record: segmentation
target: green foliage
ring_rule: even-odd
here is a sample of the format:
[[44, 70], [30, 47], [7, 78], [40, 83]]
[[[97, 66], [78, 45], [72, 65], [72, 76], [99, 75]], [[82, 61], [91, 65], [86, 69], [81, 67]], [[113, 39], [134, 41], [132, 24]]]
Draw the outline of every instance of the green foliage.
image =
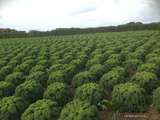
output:
[[35, 60], [31, 59], [24, 61], [23, 64], [27, 64], [33, 66], [35, 64]]
[[104, 92], [98, 84], [94, 83], [88, 83], [86, 84], [85, 84], [77, 88], [75, 94], [74, 98], [76, 99], [80, 99], [80, 100], [89, 102], [91, 104], [96, 105], [103, 99], [105, 94], [104, 93]]
[[154, 89], [153, 96], [153, 105], [159, 112], [160, 110], [160, 87], [158, 87], [155, 91]]
[[120, 61], [117, 59], [111, 58], [107, 60], [104, 64], [106, 72], [112, 69], [112, 68], [120, 65]]
[[24, 77], [22, 73], [20, 72], [13, 72], [13, 73], [8, 75], [7, 77], [6, 75], [5, 81], [8, 82], [9, 82], [15, 85], [16, 86], [24, 82]]
[[27, 75], [29, 71], [31, 66], [30, 64], [26, 64], [24, 63], [19, 65], [13, 70], [16, 72], [21, 72], [26, 75], [26, 73]]
[[83, 53], [79, 55], [78, 58], [79, 59], [83, 62], [81, 63], [86, 63], [88, 59], [88, 57], [89, 56], [85, 55], [85, 53]]
[[6, 65], [7, 61], [1, 60], [0, 61], [0, 68], [1, 68]]
[[20, 120], [20, 117], [21, 115], [27, 107], [28, 105], [29, 104], [22, 99], [23, 98], [12, 96], [8, 97], [4, 97], [1, 101], [0, 99], [0, 120]]
[[66, 82], [65, 79], [64, 72], [62, 71], [54, 71], [56, 72], [51, 72], [53, 73], [49, 74], [49, 78], [47, 82], [48, 85], [55, 82]]
[[60, 108], [57, 104], [56, 102], [46, 99], [42, 99], [40, 100], [39, 100], [29, 106], [22, 115], [21, 118], [21, 120], [57, 120], [58, 117], [60, 113]]
[[158, 57], [152, 57], [152, 58], [147, 60], [148, 63], [151, 63], [156, 64], [157, 67], [160, 67], [160, 57], [156, 56]]
[[103, 65], [99, 64], [95, 64], [91, 66], [89, 70], [89, 72], [90, 72], [95, 76], [97, 80], [103, 75], [105, 71]]
[[41, 65], [47, 67], [48, 65], [48, 61], [46, 60], [42, 60], [38, 61], [37, 65]]
[[43, 92], [43, 88], [40, 84], [33, 80], [29, 80], [31, 81], [27, 81], [23, 83], [18, 86], [17, 87], [15, 91], [15, 96], [17, 96], [21, 97], [26, 100], [30, 102], [33, 102], [41, 98], [42, 98]]
[[41, 65], [37, 65], [31, 69], [30, 72], [30, 73], [34, 73], [35, 72], [40, 71], [44, 72], [45, 71], [45, 67]]
[[12, 71], [12, 67], [8, 65], [9, 66], [5, 66], [0, 69], [0, 80], [4, 80], [7, 75]]
[[159, 59], [160, 61], [160, 56], [156, 54], [156, 56], [149, 58], [151, 59], [147, 59], [146, 58], [147, 62], [151, 63], [155, 63], [156, 65], [160, 66], [160, 62]]
[[31, 73], [28, 77], [27, 75], [26, 80], [34, 80], [38, 82], [43, 86], [46, 86], [47, 77], [45, 72], [39, 71], [35, 71], [37, 72]]
[[14, 38], [33, 37], [50, 36], [56, 36], [71, 35], [73, 36], [77, 34], [90, 34], [107, 32], [111, 33], [110, 32], [129, 31], [139, 31], [139, 30], [143, 31], [147, 30], [152, 31], [160, 31], [159, 22], [155, 23], [144, 24], [140, 22], [130, 22], [122, 25], [114, 26], [100, 27], [102, 26], [95, 28], [84, 28], [58, 28], [55, 30], [41, 32], [43, 31], [40, 31], [32, 30], [27, 33], [24, 31], [18, 31], [10, 29], [1, 29], [0, 32], [0, 38]]
[[64, 68], [63, 64], [53, 64], [49, 69], [49, 73], [55, 72], [59, 70], [63, 70]]
[[14, 67], [16, 67], [18, 65], [18, 61], [17, 60], [13, 60], [9, 62], [8, 65]]
[[[152, 101], [152, 91], [160, 86], [159, 78], [160, 78], [159, 70], [160, 66], [160, 44], [159, 39], [160, 33], [157, 31], [136, 31], [138, 32], [128, 31], [129, 32], [103, 33], [68, 36], [57, 36], [29, 38], [1, 39], [0, 42], [0, 81], [5, 81], [7, 85], [0, 82], [0, 88], [2, 85], [2, 91], [0, 91], [2, 98], [17, 94], [30, 103], [35, 102], [43, 97], [55, 101], [58, 106], [64, 106], [71, 100], [80, 99], [80, 101], [88, 101], [89, 104], [97, 106], [100, 110], [112, 110], [112, 105], [111, 96], [115, 85], [125, 83], [128, 81], [134, 84], [138, 85], [146, 91], [145, 99], [148, 106]], [[132, 79], [133, 75], [134, 77], [140, 72], [149, 72], [152, 74], [142, 75], [138, 75], [141, 77], [136, 77], [136, 81]], [[7, 95], [11, 88], [8, 84], [13, 84], [14, 88], [12, 94]], [[42, 114], [36, 112], [36, 115], [42, 116]], [[40, 120], [43, 119], [47, 120], [47, 118], [36, 118]], [[45, 110], [44, 114], [49, 114]], [[104, 28], [100, 28], [103, 32]], [[87, 85], [89, 84], [97, 84], [95, 85]], [[45, 90], [45, 95], [42, 91]], [[88, 118], [82, 118], [85, 120]], [[17, 90], [15, 94], [15, 89]]]
[[114, 59], [120, 61], [121, 61], [121, 56], [118, 54], [111, 54], [109, 57], [109, 59]]
[[73, 77], [72, 83], [74, 87], [78, 87], [86, 83], [92, 82], [96, 82], [95, 76], [90, 72], [88, 71], [83, 71], [85, 72], [81, 72], [77, 74]]
[[80, 59], [75, 59], [70, 62], [71, 65], [75, 65], [76, 67], [76, 71], [78, 71], [84, 68], [84, 64], [82, 60]]
[[86, 68], [90, 68], [92, 65], [96, 64], [100, 64], [101, 62], [99, 58], [94, 58], [90, 60], [89, 60], [86, 65]]
[[150, 93], [160, 85], [160, 83], [157, 77], [154, 73], [148, 72], [144, 72], [146, 71], [142, 72], [138, 72], [133, 76], [132, 81], [133, 82], [139, 85], [146, 90], [147, 93]]
[[64, 66], [64, 71], [63, 69], [65, 79], [67, 83], [70, 83], [73, 77], [77, 71], [76, 70], [76, 66], [75, 65], [67, 64]]
[[127, 60], [126, 60], [124, 64], [125, 68], [129, 74], [131, 74], [137, 70], [137, 68], [141, 63], [141, 61], [137, 59], [129, 59]]
[[33, 59], [33, 56], [30, 55], [25, 57], [21, 60], [24, 62], [29, 60], [29, 61]]
[[14, 92], [14, 85], [11, 83], [3, 81], [1, 81], [0, 84], [0, 99], [4, 97], [11, 96]]
[[78, 100], [73, 100], [75, 101], [72, 101], [65, 106], [62, 111], [60, 115], [60, 116], [59, 120], [100, 120], [100, 119], [97, 108], [93, 105], [90, 105], [89, 103]]
[[63, 60], [65, 64], [68, 64], [73, 58], [73, 56], [71, 55], [64, 55], [64, 56]]
[[115, 85], [122, 83], [124, 83], [126, 81], [125, 78], [125, 72], [124, 68], [120, 67], [116, 67], [114, 68], [110, 71], [102, 76], [100, 80], [100, 85], [103, 89], [111, 91]]
[[151, 72], [157, 74], [158, 74], [160, 69], [159, 68], [156, 64], [152, 63], [144, 63], [146, 64], [142, 64], [138, 69], [139, 72], [144, 72], [142, 71]]
[[136, 50], [137, 56], [137, 58], [142, 60], [143, 62], [145, 58], [146, 53], [147, 55], [147, 50], [146, 50], [142, 48], [140, 49], [137, 51]]
[[64, 83], [56, 82], [51, 84], [50, 84], [45, 91], [43, 97], [47, 99], [52, 99], [50, 100], [54, 101], [58, 103], [58, 105], [62, 106], [66, 104], [70, 99], [70, 93], [69, 86], [68, 86]]
[[157, 54], [155, 53], [151, 53], [147, 55], [146, 55], [145, 59], [148, 61], [152, 60], [153, 58], [157, 57]]
[[124, 50], [120, 52], [120, 57], [121, 55], [120, 59], [123, 61], [125, 61], [129, 52], [129, 50]]
[[95, 57], [95, 56], [99, 57], [97, 56], [101, 56], [102, 52], [102, 50], [97, 48], [97, 49], [92, 52], [90, 56], [91, 56], [91, 58]]
[[142, 111], [146, 110], [147, 104], [145, 97], [145, 91], [144, 89], [139, 87], [137, 84], [130, 83], [126, 83], [124, 84], [120, 84], [115, 86], [113, 91], [112, 94], [112, 101], [114, 109], [124, 112], [144, 112]]
[[113, 106], [111, 101], [109, 100], [103, 99], [102, 101], [97, 104], [99, 105], [97, 105], [100, 110], [108, 110], [106, 109], [110, 110], [112, 107]]

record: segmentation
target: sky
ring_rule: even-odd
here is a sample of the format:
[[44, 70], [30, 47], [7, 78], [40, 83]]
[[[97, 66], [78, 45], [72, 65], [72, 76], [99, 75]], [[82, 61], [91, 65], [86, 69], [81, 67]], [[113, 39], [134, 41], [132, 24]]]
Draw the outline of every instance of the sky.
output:
[[79, 28], [91, 27], [106, 26], [123, 24], [129, 22], [133, 21], [138, 22], [138, 21], [146, 23], [153, 22], [160, 22], [160, 0], [0, 0], [0, 28], [11, 28], [19, 30], [27, 30], [25, 31], [34, 30], [42, 30], [42, 31], [55, 29], [56, 28], [60, 28], [81, 27]]

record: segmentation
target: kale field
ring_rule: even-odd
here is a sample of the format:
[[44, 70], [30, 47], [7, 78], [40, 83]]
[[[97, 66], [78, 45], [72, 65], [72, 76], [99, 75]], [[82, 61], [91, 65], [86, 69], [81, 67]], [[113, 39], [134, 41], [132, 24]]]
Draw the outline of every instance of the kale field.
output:
[[[116, 113], [146, 113], [151, 107], [157, 111], [160, 111], [160, 31], [137, 31], [135, 32], [123, 32], [101, 33], [61, 36], [40, 37], [22, 38], [16, 38], [0, 39], [0, 120], [119, 120]], [[114, 114], [110, 118], [107, 116], [110, 112]], [[101, 117], [105, 115], [107, 117]]]

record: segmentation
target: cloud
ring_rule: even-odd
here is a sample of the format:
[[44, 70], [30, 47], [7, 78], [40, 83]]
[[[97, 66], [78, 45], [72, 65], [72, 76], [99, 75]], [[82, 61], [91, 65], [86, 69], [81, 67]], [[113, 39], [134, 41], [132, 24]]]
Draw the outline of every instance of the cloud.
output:
[[0, 0], [0, 12], [1, 14], [1, 10], [2, 10], [9, 5], [16, 4], [14, 3], [19, 3], [21, 1], [25, 1], [23, 0]]
[[149, 12], [151, 16], [152, 17], [157, 18], [155, 19], [160, 20], [160, 0], [146, 0], [146, 3], [147, 1], [150, 9], [150, 11]]
[[49, 30], [54, 29], [58, 27], [94, 27], [103, 25], [107, 26], [108, 25], [114, 25], [121, 24], [132, 21], [151, 22], [160, 20], [160, 7], [159, 0], [0, 0], [0, 16], [3, 16], [3, 19], [1, 19], [1, 27], [9, 27], [14, 28], [20, 30], [29, 30], [33, 29], [42, 30]]
[[15, 0], [0, 0], [0, 7], [2, 7], [7, 4], [14, 1]]
[[97, 8], [96, 6], [92, 6], [90, 7], [86, 7], [78, 10], [70, 13], [69, 15], [74, 16], [75, 16], [86, 13], [95, 11]]
[[148, 0], [148, 1], [152, 7], [156, 9], [160, 9], [160, 1], [158, 0]]

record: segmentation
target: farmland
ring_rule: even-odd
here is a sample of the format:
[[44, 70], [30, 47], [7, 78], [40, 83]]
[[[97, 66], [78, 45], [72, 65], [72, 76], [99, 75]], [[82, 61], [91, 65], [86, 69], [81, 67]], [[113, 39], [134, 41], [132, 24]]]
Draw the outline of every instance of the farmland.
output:
[[100, 33], [77, 35], [60, 36], [21, 38], [0, 39], [0, 120], [104, 120], [101, 116], [101, 112], [114, 112], [118, 111], [121, 113], [145, 113], [150, 109], [151, 105], [155, 110], [160, 111], [160, 35], [160, 31], [137, 31], [135, 32], [124, 32]]

